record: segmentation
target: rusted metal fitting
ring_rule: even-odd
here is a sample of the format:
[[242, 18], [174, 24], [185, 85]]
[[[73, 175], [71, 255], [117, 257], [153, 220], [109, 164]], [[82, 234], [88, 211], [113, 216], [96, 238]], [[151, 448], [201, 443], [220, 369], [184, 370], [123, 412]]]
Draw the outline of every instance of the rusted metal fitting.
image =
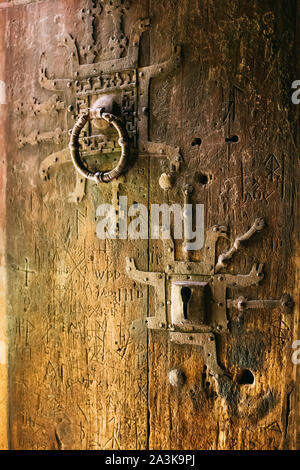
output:
[[[97, 108], [96, 107], [89, 110], [89, 112], [80, 116], [73, 127], [70, 139], [69, 146], [72, 161], [75, 168], [78, 173], [85, 178], [98, 183], [107, 183], [123, 174], [127, 166], [130, 155], [130, 140], [125, 126], [119, 118], [113, 114], [104, 111], [106, 109], [101, 107]], [[109, 171], [95, 172], [90, 171], [83, 162], [80, 155], [79, 146], [79, 136], [81, 131], [88, 121], [93, 120], [94, 119], [103, 119], [108, 123], [113, 125], [117, 132], [119, 137], [118, 142], [121, 148], [121, 156], [117, 165], [115, 168]]]

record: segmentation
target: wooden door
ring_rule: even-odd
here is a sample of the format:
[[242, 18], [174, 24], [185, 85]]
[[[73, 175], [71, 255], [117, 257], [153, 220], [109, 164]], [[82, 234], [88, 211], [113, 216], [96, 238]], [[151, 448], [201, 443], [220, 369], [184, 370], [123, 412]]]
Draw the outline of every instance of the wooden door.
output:
[[[299, 107], [291, 101], [293, 81], [299, 79], [299, 8], [296, 1], [268, 1], [140, 0], [4, 1], [0, 13], [6, 31], [2, 38], [5, 61], [6, 104], [1, 107], [6, 160], [1, 201], [6, 213], [6, 304], [9, 393], [2, 402], [9, 401], [9, 447], [19, 449], [296, 449], [299, 436], [299, 368], [292, 360], [294, 342], [299, 338], [296, 280], [297, 234], [296, 162], [299, 143]], [[98, 96], [115, 94], [132, 143], [131, 162], [123, 176], [107, 184], [87, 181], [73, 169], [68, 146], [70, 132], [80, 114], [92, 106]], [[134, 210], [140, 203], [150, 211], [153, 204], [203, 204], [205, 244], [200, 250], [184, 252], [182, 240], [132, 239], [98, 239], [99, 204], [108, 203], [118, 210], [121, 195]], [[175, 292], [182, 280], [200, 282], [210, 289], [210, 313], [205, 326], [188, 333], [171, 321]], [[81, 151], [89, 168], [95, 171], [115, 167], [120, 151], [113, 128], [102, 132], [91, 122], [81, 135]]]

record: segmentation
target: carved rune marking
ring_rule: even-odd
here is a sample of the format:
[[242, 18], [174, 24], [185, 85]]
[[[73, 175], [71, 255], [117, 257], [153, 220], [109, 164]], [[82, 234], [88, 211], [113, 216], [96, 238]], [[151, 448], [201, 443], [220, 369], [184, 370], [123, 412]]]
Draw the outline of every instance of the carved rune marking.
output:
[[271, 156], [268, 156], [265, 162], [266, 172], [267, 177], [271, 182], [279, 180], [281, 177], [281, 167], [277, 159], [274, 155], [269, 155]]
[[26, 273], [25, 274], [25, 287], [28, 287], [29, 283], [29, 275], [31, 274], [35, 274], [35, 271], [30, 270], [29, 267], [29, 262], [27, 258], [25, 258], [25, 267], [23, 268], [18, 267], [18, 271]]
[[[206, 363], [216, 380], [226, 373], [218, 364], [215, 337], [216, 333], [228, 332], [227, 308], [231, 307], [243, 312], [250, 308], [276, 308], [280, 307], [283, 313], [290, 313], [294, 304], [288, 295], [284, 295], [278, 300], [249, 300], [243, 297], [232, 299], [227, 299], [227, 288], [235, 288], [248, 287], [259, 284], [263, 277], [263, 264], [254, 264], [248, 274], [221, 274], [217, 272], [225, 265], [225, 261], [229, 262], [235, 252], [239, 250], [241, 242], [246, 241], [258, 231], [262, 230], [264, 226], [264, 219], [256, 219], [251, 228], [241, 236], [236, 238], [231, 249], [227, 252], [220, 255], [215, 265], [215, 253], [217, 240], [221, 237], [228, 238], [226, 234], [226, 227], [217, 225], [208, 229], [203, 250], [203, 261], [198, 262], [188, 261], [176, 261], [174, 255], [174, 246], [172, 241], [164, 239], [164, 263], [166, 267], [166, 272], [154, 272], [138, 271], [133, 258], [126, 258], [126, 267], [128, 275], [137, 282], [155, 287], [155, 316], [147, 317], [146, 322], [149, 329], [164, 329], [169, 331], [171, 341], [181, 344], [197, 345], [203, 347]], [[194, 311], [189, 312], [184, 300], [183, 289], [189, 289], [188, 301], [191, 311], [194, 304]], [[139, 324], [145, 320], [141, 319], [135, 322], [132, 329], [137, 329]], [[195, 296], [196, 302], [189, 300]], [[181, 302], [180, 291], [182, 298]]]
[[245, 177], [244, 182], [245, 191], [243, 197], [243, 201], [245, 202], [249, 200], [264, 200], [268, 201], [270, 197], [280, 190], [282, 198], [284, 194], [284, 155], [280, 159], [272, 154], [266, 157], [258, 156], [254, 167], [249, 167], [249, 176]]

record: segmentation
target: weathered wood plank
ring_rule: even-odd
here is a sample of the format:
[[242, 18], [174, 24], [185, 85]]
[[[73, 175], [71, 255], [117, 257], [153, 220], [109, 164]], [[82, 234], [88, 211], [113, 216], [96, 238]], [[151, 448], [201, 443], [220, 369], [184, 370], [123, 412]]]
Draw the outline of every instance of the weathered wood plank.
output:
[[[291, 82], [296, 79], [298, 25], [296, 21], [296, 1], [245, 2], [192, 0], [136, 1], [126, 2], [111, 12], [88, 0], [44, 2], [12, 2], [5, 13], [7, 32], [6, 74], [9, 78], [7, 140], [6, 230], [11, 448], [16, 449], [296, 449], [299, 418], [299, 369], [291, 361], [293, 339], [299, 339], [299, 310], [288, 316], [279, 309], [248, 310], [241, 316], [233, 308], [228, 311], [230, 332], [217, 335], [218, 360], [233, 379], [219, 381], [219, 387], [206, 366], [202, 348], [172, 344], [167, 331], [148, 331], [142, 324], [134, 331], [131, 322], [156, 313], [154, 288], [134, 282], [125, 270], [125, 256], [133, 256], [139, 270], [166, 271], [161, 240], [99, 240], [96, 235], [96, 209], [102, 202], [117, 205], [120, 195], [128, 195], [128, 203], [184, 203], [184, 184], [192, 185], [191, 202], [205, 204], [205, 229], [217, 224], [228, 225], [230, 241], [218, 241], [217, 255], [230, 248], [235, 238], [246, 231], [257, 217], [264, 217], [267, 226], [236, 253], [224, 273], [247, 274], [255, 262], [264, 263], [264, 277], [260, 286], [228, 289], [230, 299], [242, 295], [256, 299], [279, 299], [286, 291], [296, 300], [297, 176], [296, 161], [299, 144], [299, 108], [291, 103]], [[161, 156], [139, 156], [125, 176], [110, 185], [98, 186], [77, 180], [76, 200], [68, 198], [76, 186], [72, 164], [54, 160], [42, 181], [38, 169], [48, 155], [67, 161], [68, 132], [80, 107], [93, 104], [89, 97], [74, 110], [69, 102], [76, 85], [71, 81], [64, 92], [46, 89], [45, 82], [69, 77], [73, 59], [79, 52], [80, 64], [126, 55], [127, 37], [135, 21], [150, 16], [151, 32], [143, 34], [140, 50], [140, 65], [155, 65], [169, 58], [174, 45], [182, 45], [183, 63], [174, 71], [150, 81], [150, 110], [149, 138], [153, 141], [180, 148], [183, 161], [172, 188], [164, 191], [158, 182], [162, 173], [173, 172], [172, 164]], [[177, 387], [170, 384], [169, 371], [179, 369], [185, 374], [185, 382]], [[102, 155], [104, 167], [115, 164], [115, 152]], [[177, 260], [187, 259], [178, 240], [174, 247]], [[242, 383], [243, 370], [253, 373], [254, 383]], [[200, 261], [204, 258], [202, 251], [191, 254], [191, 259]], [[90, 158], [89, 163], [95, 169], [99, 163]], [[39, 71], [44, 81], [44, 89], [39, 82]], [[144, 79], [138, 76], [140, 91]], [[3, 385], [5, 403], [5, 364]]]
[[[183, 44], [184, 63], [179, 73], [166, 84], [159, 82], [153, 84], [151, 107], [153, 114], [151, 133], [153, 140], [165, 140], [180, 147], [186, 164], [179, 185], [184, 181], [194, 186], [193, 202], [204, 203], [206, 228], [218, 223], [228, 225], [232, 240], [247, 229], [257, 217], [264, 217], [267, 225], [263, 232], [252, 238], [229, 265], [229, 273], [247, 273], [255, 261], [264, 263], [264, 279], [259, 287], [230, 291], [229, 296], [242, 293], [250, 298], [280, 298], [283, 292], [293, 293], [295, 267], [291, 261], [295, 249], [295, 171], [298, 136], [297, 126], [298, 111], [291, 101], [290, 88], [296, 68], [296, 49], [295, 1], [284, 5], [280, 2], [164, 2], [164, 15], [159, 1], [150, 4], [156, 26], [151, 31], [151, 57], [158, 61], [165, 56], [167, 48], [161, 49], [161, 42]], [[298, 316], [285, 316], [278, 310], [248, 310], [242, 319], [238, 319], [232, 309], [229, 313], [231, 334], [218, 335], [219, 362], [236, 378], [241, 370], [250, 370], [256, 379], [253, 385], [239, 385], [235, 380], [217, 394], [216, 386], [204, 368], [201, 352], [188, 347], [170, 345], [167, 334], [151, 334], [149, 355], [150, 373], [150, 446], [154, 448], [247, 449], [295, 448], [294, 423], [291, 411], [291, 401], [299, 408], [294, 398], [296, 387], [295, 377], [296, 369], [291, 360], [291, 343], [297, 337], [293, 331]], [[174, 368], [182, 369], [186, 376], [186, 384], [176, 391], [168, 382], [168, 372]], [[176, 187], [159, 197], [159, 201], [184, 202]], [[158, 181], [160, 171], [153, 162], [151, 168], [151, 182]], [[152, 182], [150, 200], [157, 196], [157, 186]], [[162, 263], [157, 270], [165, 269]]]
[[[138, 160], [133, 171], [109, 185], [87, 184], [85, 196], [79, 204], [67, 200], [74, 187], [75, 172], [70, 163], [50, 168], [47, 181], [40, 180], [39, 164], [46, 156], [67, 146], [68, 136], [65, 132], [57, 143], [58, 127], [64, 130], [66, 109], [57, 109], [46, 105], [40, 109], [34, 98], [46, 104], [53, 93], [41, 88], [38, 82], [38, 66], [41, 54], [45, 52], [48, 73], [60, 77], [68, 76], [69, 51], [61, 47], [57, 54], [57, 44], [66, 32], [73, 34], [78, 45], [84, 45], [88, 49], [89, 33], [84, 26], [91, 18], [84, 16], [83, 8], [92, 7], [92, 2], [84, 1], [43, 3], [9, 10], [9, 32], [10, 54], [8, 58], [8, 70], [14, 71], [10, 85], [10, 109], [15, 118], [10, 120], [7, 131], [10, 136], [8, 175], [8, 212], [11, 216], [8, 221], [8, 282], [10, 357], [11, 444], [13, 449], [138, 449], [145, 448], [147, 441], [147, 354], [145, 329], [135, 339], [130, 336], [130, 327], [138, 312], [143, 312], [147, 307], [146, 289], [138, 287], [129, 279], [125, 270], [125, 255], [137, 256], [140, 268], [147, 268], [147, 241], [99, 240], [96, 235], [96, 210], [100, 203], [112, 203], [117, 207], [119, 195], [127, 195], [129, 207], [135, 200], [147, 204], [148, 194], [147, 165]], [[114, 25], [112, 15], [102, 12], [94, 27], [111, 36]], [[16, 135], [20, 132], [26, 136], [38, 129], [45, 140], [37, 144], [34, 140], [18, 149]], [[127, 19], [125, 35], [137, 18], [145, 16], [145, 4], [141, 2]], [[119, 155], [107, 154], [101, 156], [103, 168], [113, 166]], [[36, 115], [31, 112], [30, 103], [36, 108]], [[59, 100], [64, 101], [66, 97], [60, 92]], [[54, 135], [48, 139], [46, 133], [52, 131]], [[91, 165], [99, 166], [99, 159]], [[99, 34], [96, 42], [100, 49]]]
[[7, 360], [7, 345], [6, 322], [6, 296], [7, 292], [6, 279], [6, 163], [6, 153], [5, 148], [6, 134], [5, 129], [7, 114], [7, 110], [5, 92], [6, 87], [5, 64], [6, 60], [5, 37], [6, 11], [0, 11], [0, 81], [1, 85], [0, 96], [0, 146], [1, 150], [0, 171], [0, 255], [1, 259], [0, 266], [0, 421], [1, 425], [0, 430], [0, 449], [6, 450], [8, 447], [8, 396]]

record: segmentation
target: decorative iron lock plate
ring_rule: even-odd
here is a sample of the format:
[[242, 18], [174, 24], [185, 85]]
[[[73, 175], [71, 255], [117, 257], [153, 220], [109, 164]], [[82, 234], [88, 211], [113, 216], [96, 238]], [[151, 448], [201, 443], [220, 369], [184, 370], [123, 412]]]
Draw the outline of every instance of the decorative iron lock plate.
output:
[[[149, 329], [159, 329], [168, 331], [172, 342], [180, 344], [187, 344], [201, 346], [204, 352], [205, 362], [210, 370], [211, 375], [217, 379], [227, 373], [220, 366], [218, 362], [215, 335], [229, 331], [228, 326], [227, 309], [231, 307], [244, 311], [250, 308], [280, 308], [284, 314], [291, 313], [293, 307], [293, 303], [289, 295], [283, 295], [281, 299], [269, 300], [249, 300], [240, 296], [233, 299], [227, 299], [227, 288], [244, 288], [259, 284], [263, 277], [263, 264], [254, 264], [248, 274], [222, 274], [218, 273], [239, 249], [241, 243], [247, 240], [257, 232], [262, 230], [264, 226], [264, 219], [256, 219], [251, 228], [241, 236], [236, 238], [229, 251], [220, 255], [215, 265], [216, 242], [221, 237], [228, 238], [226, 227], [216, 225], [207, 231], [205, 243], [203, 249], [203, 262], [181, 261], [175, 261], [174, 252], [174, 245], [171, 239], [165, 241], [164, 260], [166, 268], [166, 272], [145, 272], [137, 269], [133, 258], [126, 258], [126, 267], [128, 275], [135, 281], [155, 287], [155, 316], [150, 316], [145, 320]], [[138, 320], [133, 327], [135, 329], [142, 320]]]
[[[120, 110], [133, 151], [138, 153], [139, 157], [151, 155], [165, 156], [175, 169], [179, 168], [181, 158], [179, 148], [164, 143], [152, 142], [149, 137], [149, 95], [150, 79], [159, 76], [170, 76], [181, 63], [181, 48], [173, 45], [171, 57], [162, 63], [139, 67], [139, 54], [141, 34], [151, 26], [148, 18], [140, 19], [134, 24], [128, 37], [124, 33], [122, 17], [127, 9], [118, 2], [108, 2], [103, 6], [91, 1], [91, 8], [85, 9], [81, 14], [85, 32], [82, 45], [69, 34], [61, 33], [57, 47], [65, 48], [69, 57], [70, 75], [63, 78], [52, 75], [49, 71], [47, 51], [42, 54], [39, 67], [39, 82], [42, 88], [52, 93], [44, 103], [35, 97], [29, 102], [16, 107], [16, 113], [32, 113], [34, 117], [44, 114], [57, 113], [60, 117], [60, 127], [44, 132], [34, 131], [27, 135], [19, 131], [18, 146], [37, 145], [44, 142], [64, 143], [71, 133], [75, 122], [81, 114], [85, 116], [99, 98], [112, 94]], [[97, 133], [94, 125], [89, 121], [84, 126], [79, 138], [80, 152], [83, 162], [90, 157], [115, 153], [121, 150], [117, 137], [111, 133]], [[100, 61], [94, 62], [97, 54], [95, 42], [95, 17], [100, 17], [105, 12], [114, 18], [114, 33], [104, 51], [110, 51], [108, 60], [105, 56]], [[46, 181], [50, 178], [50, 170], [58, 166], [72, 162], [69, 147], [65, 146], [62, 150], [50, 154], [40, 163], [39, 172], [41, 178]], [[77, 172], [74, 191], [67, 197], [70, 202], [80, 202], [85, 194], [86, 176]]]

